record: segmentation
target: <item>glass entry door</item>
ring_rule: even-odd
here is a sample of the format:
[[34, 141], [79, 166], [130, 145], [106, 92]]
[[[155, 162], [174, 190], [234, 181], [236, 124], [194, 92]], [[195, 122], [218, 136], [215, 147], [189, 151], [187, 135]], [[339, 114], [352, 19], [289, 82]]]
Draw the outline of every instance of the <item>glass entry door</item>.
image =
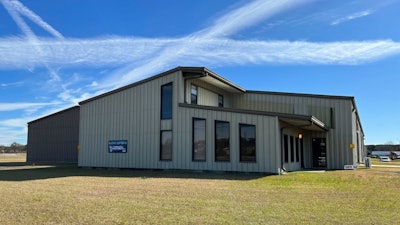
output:
[[313, 162], [313, 167], [318, 168], [326, 168], [326, 138], [313, 138], [312, 141]]

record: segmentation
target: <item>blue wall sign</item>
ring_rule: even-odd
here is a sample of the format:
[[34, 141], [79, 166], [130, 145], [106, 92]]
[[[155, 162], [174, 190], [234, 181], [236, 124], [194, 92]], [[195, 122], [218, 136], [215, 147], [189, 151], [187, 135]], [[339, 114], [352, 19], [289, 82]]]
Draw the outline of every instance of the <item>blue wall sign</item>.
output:
[[128, 140], [109, 140], [108, 143], [108, 149], [109, 153], [127, 153]]

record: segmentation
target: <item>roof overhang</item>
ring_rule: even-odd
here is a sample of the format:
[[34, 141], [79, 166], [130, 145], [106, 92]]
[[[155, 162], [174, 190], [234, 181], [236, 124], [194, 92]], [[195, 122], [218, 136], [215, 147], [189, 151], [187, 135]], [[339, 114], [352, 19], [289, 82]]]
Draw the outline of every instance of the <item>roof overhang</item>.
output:
[[235, 84], [215, 73], [204, 67], [179, 67], [182, 71], [183, 76], [188, 79], [198, 79], [229, 92], [234, 93], [244, 93], [246, 90], [239, 86]]
[[316, 131], [322, 131], [324, 132], [329, 130], [324, 123], [313, 116], [312, 116], [311, 116], [291, 115], [293, 116], [278, 116], [279, 120], [286, 123], [290, 125], [290, 127], [295, 127], [300, 128], [305, 130]]

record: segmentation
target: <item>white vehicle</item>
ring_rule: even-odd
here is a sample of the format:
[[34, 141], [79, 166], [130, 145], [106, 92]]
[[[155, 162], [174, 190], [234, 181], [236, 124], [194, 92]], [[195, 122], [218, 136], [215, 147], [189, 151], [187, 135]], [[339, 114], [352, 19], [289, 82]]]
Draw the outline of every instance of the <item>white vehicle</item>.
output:
[[392, 160], [387, 156], [381, 156], [380, 159], [381, 162], [389, 162]]

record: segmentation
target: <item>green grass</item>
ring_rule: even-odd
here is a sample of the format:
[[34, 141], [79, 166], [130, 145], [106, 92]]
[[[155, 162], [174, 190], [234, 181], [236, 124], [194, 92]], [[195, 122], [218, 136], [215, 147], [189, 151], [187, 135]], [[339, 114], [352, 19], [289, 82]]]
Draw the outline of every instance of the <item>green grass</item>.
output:
[[389, 162], [381, 162], [379, 158], [371, 158], [371, 161], [372, 165], [391, 165], [400, 166], [400, 159], [396, 159]]
[[219, 173], [173, 171], [145, 171], [123, 170], [80, 169], [73, 165], [60, 165], [55, 167], [51, 166], [29, 166], [24, 169], [0, 170], [0, 224], [393, 224], [400, 216], [399, 200], [400, 196], [400, 168], [384, 168], [360, 169], [349, 171], [330, 171], [322, 173], [308, 172], [295, 172], [282, 176], [267, 176], [259, 174]]

